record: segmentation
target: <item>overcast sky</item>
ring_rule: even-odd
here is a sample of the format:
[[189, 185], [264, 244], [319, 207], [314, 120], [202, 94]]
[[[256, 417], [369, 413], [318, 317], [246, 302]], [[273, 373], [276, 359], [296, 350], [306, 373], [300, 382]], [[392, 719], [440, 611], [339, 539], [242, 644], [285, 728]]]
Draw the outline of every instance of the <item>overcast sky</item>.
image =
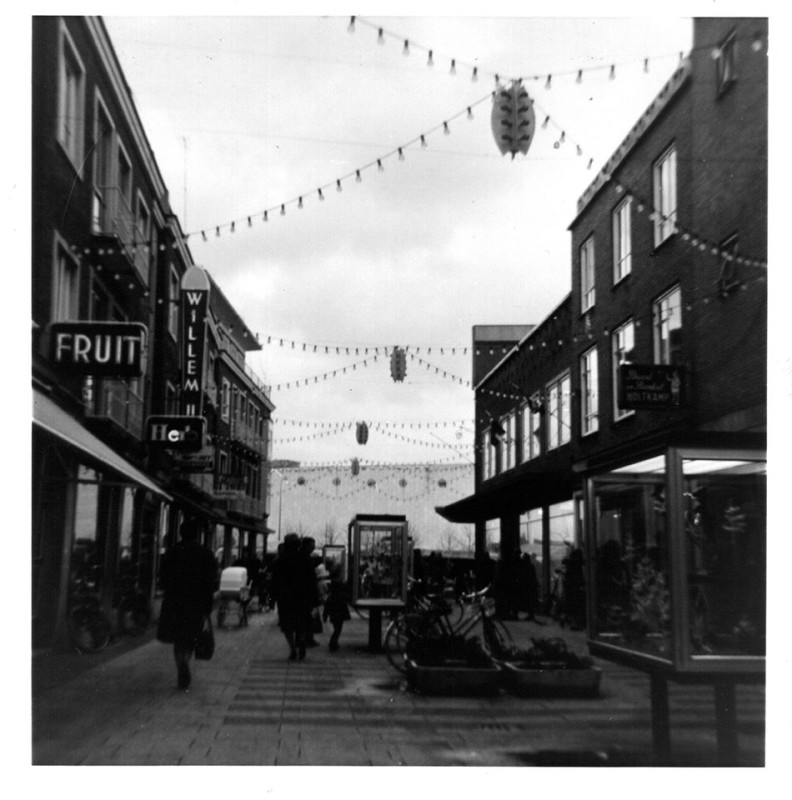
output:
[[[209, 270], [263, 345], [248, 361], [271, 388], [276, 411], [274, 457], [326, 464], [356, 457], [381, 462], [465, 461], [472, 458], [471, 334], [473, 325], [539, 323], [570, 290], [569, 226], [581, 193], [692, 46], [692, 21], [687, 18], [619, 19], [611, 18], [359, 17], [350, 32], [348, 16], [120, 17], [106, 14], [105, 21], [196, 262]], [[534, 101], [538, 130], [527, 156], [501, 156], [491, 132], [491, 94], [498, 75], [503, 83], [520, 76]], [[408, 347], [407, 380], [394, 383], [384, 348]], [[340, 424], [366, 420], [372, 429], [367, 446], [356, 445], [354, 433]]]

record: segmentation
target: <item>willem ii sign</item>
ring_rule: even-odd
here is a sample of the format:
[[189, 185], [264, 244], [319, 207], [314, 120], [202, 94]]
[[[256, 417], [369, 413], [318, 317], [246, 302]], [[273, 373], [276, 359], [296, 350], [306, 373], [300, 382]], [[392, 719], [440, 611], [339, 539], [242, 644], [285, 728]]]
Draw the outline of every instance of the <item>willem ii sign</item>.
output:
[[182, 339], [182, 381], [181, 404], [182, 413], [189, 416], [201, 416], [202, 412], [205, 377], [205, 359], [207, 320], [210, 285], [208, 278], [203, 269], [193, 266], [184, 273], [181, 283]]
[[139, 377], [144, 371], [147, 331], [145, 324], [132, 322], [76, 321], [51, 323], [48, 328], [50, 360], [54, 363], [68, 368], [75, 373], [100, 377]]

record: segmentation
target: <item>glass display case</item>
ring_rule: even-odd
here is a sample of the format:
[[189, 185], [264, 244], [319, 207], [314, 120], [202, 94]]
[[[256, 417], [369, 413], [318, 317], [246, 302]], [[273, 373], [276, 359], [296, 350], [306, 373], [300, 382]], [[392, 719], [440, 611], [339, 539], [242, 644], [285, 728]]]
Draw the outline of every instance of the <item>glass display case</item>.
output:
[[748, 673], [764, 671], [766, 578], [766, 462], [764, 452], [669, 448], [664, 453], [587, 478], [587, 551], [590, 648], [595, 654], [673, 673]]
[[406, 602], [407, 576], [409, 561], [409, 544], [406, 518], [402, 516], [380, 515], [357, 515], [349, 524], [349, 560], [351, 591], [351, 600], [354, 605], [386, 608], [393, 606], [401, 606]]
[[348, 577], [347, 548], [343, 545], [324, 545], [322, 548], [322, 556], [323, 562], [329, 573], [332, 579], [346, 583]]

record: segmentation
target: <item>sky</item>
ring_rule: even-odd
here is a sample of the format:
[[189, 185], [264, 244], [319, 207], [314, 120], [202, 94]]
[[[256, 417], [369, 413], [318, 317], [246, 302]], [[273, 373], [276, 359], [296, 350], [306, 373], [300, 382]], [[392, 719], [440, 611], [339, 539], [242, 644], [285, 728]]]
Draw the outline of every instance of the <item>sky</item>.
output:
[[[106, 24], [195, 262], [209, 271], [263, 346], [247, 356], [250, 367], [270, 388], [275, 411], [273, 458], [320, 465], [359, 459], [376, 463], [471, 462], [473, 457], [472, 327], [484, 324], [536, 324], [570, 291], [570, 225], [580, 195], [692, 46], [692, 20], [686, 17], [614, 18], [358, 16], [351, 31], [349, 16], [104, 16]], [[520, 76], [533, 101], [538, 128], [527, 155], [500, 155], [491, 128], [491, 92]], [[405, 381], [392, 380], [388, 353], [396, 346], [408, 349]], [[369, 443], [357, 445], [354, 424], [369, 424]]]

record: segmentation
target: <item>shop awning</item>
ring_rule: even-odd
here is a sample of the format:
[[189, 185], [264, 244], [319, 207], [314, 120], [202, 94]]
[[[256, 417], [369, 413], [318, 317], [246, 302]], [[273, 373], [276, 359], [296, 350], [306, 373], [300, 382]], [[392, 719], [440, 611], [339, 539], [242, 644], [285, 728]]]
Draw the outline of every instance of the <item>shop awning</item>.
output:
[[47, 396], [34, 389], [33, 422], [36, 426], [85, 454], [94, 462], [98, 462], [124, 476], [133, 482], [169, 501], [173, 499], [147, 476], [119, 455], [82, 425], [79, 421], [61, 408]]
[[459, 523], [469, 523], [482, 522], [508, 515], [524, 513], [528, 510], [565, 501], [571, 499], [574, 489], [574, 476], [569, 472], [533, 472], [514, 476], [504, 475], [489, 481], [474, 494], [448, 505], [435, 507], [435, 511], [450, 522]]

